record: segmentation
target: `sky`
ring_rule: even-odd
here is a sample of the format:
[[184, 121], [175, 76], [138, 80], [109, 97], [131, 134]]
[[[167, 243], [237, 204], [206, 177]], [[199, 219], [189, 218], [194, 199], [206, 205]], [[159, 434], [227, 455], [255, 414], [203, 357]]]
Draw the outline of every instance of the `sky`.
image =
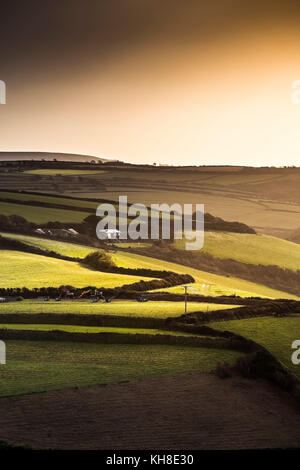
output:
[[300, 145], [300, 105], [292, 102], [292, 83], [300, 78], [300, 5], [296, 1], [238, 0], [183, 1], [179, 0], [48, 0], [7, 3], [1, 9], [0, 48], [0, 79], [6, 82], [6, 105], [0, 105], [0, 151], [38, 151], [86, 154], [136, 163], [158, 163], [178, 165], [241, 165], [264, 166], [299, 165]]

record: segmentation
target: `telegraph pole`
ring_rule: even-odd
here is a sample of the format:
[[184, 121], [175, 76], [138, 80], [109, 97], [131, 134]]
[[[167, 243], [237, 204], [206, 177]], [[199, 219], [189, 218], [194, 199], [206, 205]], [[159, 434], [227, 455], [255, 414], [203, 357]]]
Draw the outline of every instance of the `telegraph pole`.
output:
[[187, 314], [187, 290], [188, 286], [184, 286], [185, 290], [185, 314]]
[[187, 289], [191, 286], [186, 285], [182, 287], [185, 289], [185, 314], [187, 314], [187, 292], [188, 294]]

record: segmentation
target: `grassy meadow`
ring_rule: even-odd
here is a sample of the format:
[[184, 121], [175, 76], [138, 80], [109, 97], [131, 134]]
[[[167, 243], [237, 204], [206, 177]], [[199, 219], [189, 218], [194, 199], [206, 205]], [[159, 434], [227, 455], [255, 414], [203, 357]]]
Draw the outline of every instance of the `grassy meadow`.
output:
[[286, 368], [300, 379], [300, 366], [292, 365], [291, 356], [293, 351], [291, 347], [293, 341], [300, 338], [300, 315], [296, 314], [280, 318], [274, 317], [267, 317], [238, 320], [234, 320], [223, 322], [214, 322], [209, 325], [215, 329], [231, 331], [255, 341], [263, 346], [273, 354]]
[[91, 175], [104, 173], [104, 170], [85, 170], [63, 169], [36, 169], [34, 170], [30, 170], [23, 172], [25, 173], [35, 175], [45, 175], [45, 176], [49, 175], [53, 176], [58, 175], [66, 176], [81, 175]]
[[[5, 173], [1, 187], [7, 190], [33, 190], [43, 192], [58, 192], [67, 195], [85, 198], [94, 198], [117, 199], [120, 194], [128, 194], [129, 202], [149, 205], [153, 203], [205, 203], [205, 211], [228, 220], [243, 222], [257, 229], [262, 233], [275, 234], [278, 230], [285, 234], [299, 227], [300, 202], [299, 189], [299, 169], [293, 168], [282, 169], [210, 167], [176, 168], [145, 167], [137, 168], [125, 166], [121, 168], [105, 166], [104, 171], [85, 166], [80, 170], [54, 168], [49, 170], [39, 168], [38, 163], [29, 168], [30, 173], [17, 171]], [[60, 174], [57, 180], [60, 186], [59, 191], [55, 186], [54, 178], [56, 174]]]
[[0, 282], [1, 287], [5, 288], [24, 287], [30, 288], [45, 287], [58, 287], [62, 285], [71, 285], [75, 287], [84, 287], [88, 286], [103, 287], [114, 287], [136, 282], [141, 279], [148, 280], [151, 278], [144, 278], [136, 276], [105, 273], [89, 269], [76, 262], [66, 261], [34, 254], [16, 251], [6, 250], [1, 250], [1, 259]]
[[227, 361], [232, 364], [241, 353], [219, 349], [211, 349], [182, 346], [152, 345], [117, 345], [61, 342], [16, 341], [6, 341], [8, 361], [6, 365], [0, 369], [0, 396], [7, 396], [34, 393], [70, 387], [79, 387], [98, 384], [102, 385], [124, 381], [142, 380], [151, 377], [156, 377], [172, 375], [193, 371], [214, 371], [218, 362]]
[[131, 328], [113, 327], [98, 327], [90, 326], [72, 325], [50, 324], [13, 324], [10, 323], [6, 324], [0, 324], [0, 330], [5, 329], [26, 331], [60, 331], [72, 333], [116, 333], [122, 335], [126, 334], [138, 335], [136, 334], [151, 335], [160, 335], [183, 336], [197, 336], [194, 334], [190, 333], [156, 329]]
[[[279, 238], [260, 234], [256, 235], [214, 231], [205, 232], [204, 248], [201, 251], [208, 253], [217, 258], [227, 258], [236, 260], [245, 263], [267, 265], [276, 265], [280, 267], [295, 270], [300, 269], [300, 244], [293, 243]], [[175, 240], [174, 244], [178, 248], [183, 248], [184, 240]]]
[[75, 210], [77, 207], [84, 208], [95, 208], [98, 206], [98, 202], [89, 201], [82, 199], [73, 199], [62, 197], [64, 196], [57, 197], [46, 195], [35, 194], [33, 193], [29, 194], [18, 192], [0, 191], [0, 201], [4, 199], [9, 199], [13, 200], [17, 202], [19, 201], [28, 202], [29, 206], [30, 201], [38, 202], [42, 202], [50, 206], [51, 204], [69, 206]]
[[[291, 193], [290, 200], [286, 200], [286, 192], [277, 192], [282, 177], [287, 178], [293, 190], [293, 179], [286, 173], [267, 173], [222, 167], [207, 169], [118, 169], [92, 170], [32, 169], [24, 173], [12, 172], [4, 175], [2, 187], [7, 190], [0, 193], [0, 213], [6, 215], [18, 214], [38, 224], [54, 221], [78, 223], [90, 214], [75, 209], [95, 209], [98, 204], [83, 198], [117, 199], [120, 194], [128, 194], [129, 202], [146, 204], [157, 203], [205, 203], [205, 211], [227, 220], [244, 222], [267, 234], [281, 227], [287, 231], [299, 227], [300, 199], [295, 191]], [[232, 364], [241, 353], [227, 350], [181, 346], [71, 343], [54, 341], [9, 341], [7, 343], [7, 365], [0, 369], [0, 396], [6, 396], [91, 385], [112, 383], [178, 374], [196, 370], [205, 372], [214, 370], [217, 364], [226, 361]], [[18, 251], [1, 250], [0, 288], [31, 288], [70, 285], [78, 288], [89, 286], [111, 288], [149, 279], [144, 277], [106, 273], [90, 269], [78, 263]], [[145, 303], [115, 299], [110, 303], [93, 303], [89, 300], [65, 300], [59, 302], [35, 299], [0, 304], [0, 314], [90, 314], [163, 319], [181, 316], [184, 312], [184, 302], [152, 301]], [[268, 265], [273, 264], [296, 271], [300, 265], [300, 245], [264, 234], [255, 235], [219, 232], [206, 232], [203, 251], [217, 258], [230, 258], [245, 263]], [[134, 269], [139, 268], [174, 271], [180, 274], [190, 274], [196, 279], [189, 292], [195, 294], [300, 299], [294, 295], [234, 277], [217, 275], [175, 263], [119, 250], [110, 254], [117, 266]], [[299, 314], [281, 318], [266, 317], [210, 323], [213, 328], [232, 331], [252, 339], [265, 347], [279, 359], [283, 365], [300, 378], [300, 368], [291, 364], [292, 342], [300, 337]], [[190, 336], [189, 334], [159, 330], [117, 327], [64, 325], [55, 317], [56, 324], [37, 324], [1, 323], [0, 329], [46, 331], [55, 330], [78, 333], [165, 334]], [[36, 247], [74, 258], [82, 258], [97, 249], [88, 246], [25, 235], [2, 233], [7, 236]], [[206, 312], [238, 307], [218, 304], [188, 302], [188, 312]], [[21, 189], [60, 193], [60, 197], [13, 192]], [[183, 286], [176, 286], [163, 291], [184, 294]], [[46, 203], [48, 207], [29, 205], [33, 201]], [[269, 188], [271, 196], [267, 198], [264, 193], [265, 186]], [[82, 198], [78, 200], [67, 199], [63, 194]], [[127, 243], [119, 246], [125, 249], [133, 244]], [[52, 207], [53, 205], [66, 206], [70, 209]], [[176, 246], [180, 248], [183, 242], [176, 241]], [[4, 202], [9, 198], [16, 202]]]
[[[193, 276], [196, 284], [192, 284], [192, 288], [191, 292], [198, 293], [204, 295], [236, 295], [244, 297], [253, 296], [257, 296], [275, 298], [297, 298], [297, 296], [279, 291], [265, 286], [241, 279], [213, 274], [203, 271], [181, 265], [157, 259], [135, 254], [129, 254], [122, 252], [112, 253], [112, 258], [118, 266], [131, 267], [142, 267], [154, 269], [161, 269], [170, 270], [179, 273], [188, 273]], [[177, 293], [183, 293], [182, 285], [160, 290]]]
[[[297, 299], [297, 296], [283, 292], [258, 284], [248, 281], [232, 277], [217, 275], [178, 264], [165, 261], [141, 255], [120, 251], [110, 253], [117, 266], [128, 268], [144, 268], [156, 270], [168, 270], [183, 274], [189, 273], [194, 277], [193, 292], [203, 295], [236, 295], [244, 297], [253, 296], [257, 296], [273, 298], [292, 298]], [[96, 250], [95, 248], [66, 242], [62, 242], [29, 236], [3, 233], [3, 236], [10, 237], [38, 247], [44, 249], [52, 250], [63, 255], [82, 258], [91, 252]], [[179, 285], [171, 288], [163, 289], [164, 291], [176, 293], [183, 293], [183, 288]], [[87, 282], [85, 285], [94, 285]]]
[[96, 251], [96, 248], [73, 243], [71, 243], [44, 238], [26, 235], [9, 233], [4, 233], [3, 231], [0, 235], [9, 238], [20, 241], [29, 245], [40, 248], [45, 250], [54, 251], [59, 254], [75, 258], [83, 258], [92, 252]]
[[[145, 303], [141, 303], [134, 301], [116, 300], [110, 303], [93, 303], [89, 300], [65, 300], [58, 302], [51, 300], [47, 302], [37, 299], [32, 299], [19, 302], [0, 303], [0, 314], [15, 313], [33, 314], [44, 313], [71, 314], [97, 314], [113, 316], [139, 317], [160, 318], [176, 317], [184, 314], [184, 302], [158, 301], [149, 301]], [[235, 308], [238, 306], [230, 305], [214, 304], [195, 302], [188, 302], [188, 312], [196, 312], [200, 311], [205, 312], [230, 308]]]
[[70, 223], [80, 223], [89, 215], [91, 215], [87, 212], [82, 212], [76, 211], [76, 206], [74, 206], [74, 210], [68, 210], [56, 208], [48, 207], [41, 207], [21, 204], [6, 202], [0, 200], [0, 213], [7, 216], [13, 215], [17, 214], [23, 217], [27, 220], [34, 223], [39, 224], [44, 224], [50, 221], [54, 221]]

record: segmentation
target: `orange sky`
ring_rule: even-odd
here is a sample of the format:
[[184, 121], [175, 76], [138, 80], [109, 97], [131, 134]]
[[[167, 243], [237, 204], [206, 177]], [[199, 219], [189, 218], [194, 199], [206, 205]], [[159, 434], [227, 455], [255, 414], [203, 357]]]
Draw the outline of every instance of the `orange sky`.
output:
[[139, 163], [159, 162], [180, 165], [190, 164], [299, 165], [300, 145], [300, 106], [291, 103], [292, 82], [300, 78], [300, 34], [295, 23], [279, 21], [248, 26], [245, 30], [238, 28], [209, 40], [187, 38], [183, 41], [166, 38], [162, 40], [133, 44], [125, 49], [121, 47], [101, 58], [87, 56], [51, 67], [24, 67], [21, 75], [11, 75], [9, 80], [0, 74], [0, 78], [7, 81], [7, 105], [0, 105], [0, 134], [1, 150], [52, 151], [89, 154]]

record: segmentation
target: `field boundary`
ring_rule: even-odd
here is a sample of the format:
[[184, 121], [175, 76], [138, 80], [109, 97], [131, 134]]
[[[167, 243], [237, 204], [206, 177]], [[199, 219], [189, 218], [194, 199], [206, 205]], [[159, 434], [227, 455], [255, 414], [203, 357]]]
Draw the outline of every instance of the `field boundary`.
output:
[[273, 301], [262, 305], [238, 307], [234, 309], [229, 309], [215, 310], [207, 313], [205, 312], [196, 312], [185, 314], [175, 319], [169, 317], [168, 321], [170, 322], [175, 321], [189, 324], [208, 323], [214, 321], [222, 321], [243, 319], [264, 316], [284, 316], [288, 313], [300, 313], [300, 302], [294, 301], [277, 302]]
[[31, 313], [0, 313], [0, 323], [7, 323], [38, 324], [76, 325], [81, 326], [93, 326], [98, 327], [105, 326], [118, 327], [141, 328], [166, 329], [165, 319], [146, 317], [134, 317], [113, 315], [93, 314], [85, 314], [35, 313], [37, 314]]
[[0, 335], [2, 339], [7, 340], [51, 341], [70, 342], [76, 342], [110, 344], [138, 344], [179, 345], [193, 347], [201, 347], [219, 349], [227, 349], [245, 352], [245, 345], [243, 341], [236, 341], [229, 338], [217, 337], [213, 338], [209, 337], [187, 336], [176, 336], [161, 334], [143, 334], [111, 333], [107, 332], [95, 333], [79, 333], [56, 330], [47, 331], [7, 329], [0, 329]]
[[[224, 379], [233, 375], [237, 374], [243, 377], [253, 379], [261, 378], [267, 380], [292, 395], [296, 400], [300, 407], [300, 380], [296, 377], [266, 348], [260, 344], [250, 339], [227, 330], [221, 331], [205, 325], [201, 326], [185, 325], [178, 322], [177, 325], [178, 330], [205, 335], [213, 337], [226, 339], [232, 342], [232, 344], [239, 344], [243, 352], [248, 353], [247, 356], [238, 358], [234, 366], [230, 366], [226, 363], [217, 365], [216, 373], [220, 378]], [[172, 328], [177, 328], [175, 323]]]

